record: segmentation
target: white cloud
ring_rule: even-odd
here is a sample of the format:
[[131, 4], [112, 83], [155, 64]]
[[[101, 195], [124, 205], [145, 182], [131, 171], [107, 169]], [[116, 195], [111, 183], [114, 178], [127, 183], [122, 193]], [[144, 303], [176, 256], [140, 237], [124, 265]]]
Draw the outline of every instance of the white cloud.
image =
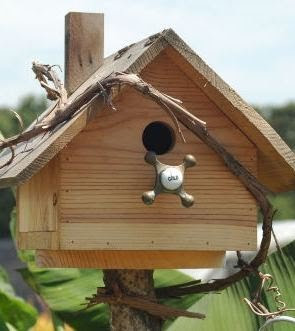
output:
[[13, 104], [22, 95], [29, 92], [39, 93], [40, 89], [34, 81], [30, 68], [31, 60], [38, 59], [45, 63], [63, 63], [64, 15], [69, 11], [105, 12], [105, 47], [107, 55], [125, 45], [168, 27], [172, 27], [194, 49], [230, 84], [248, 101], [258, 103], [278, 103], [294, 98], [294, 90], [289, 78], [295, 75], [294, 58], [295, 53], [294, 36], [294, 18], [295, 2], [291, 0], [261, 0], [237, 1], [231, 0], [209, 1], [144, 0], [138, 1], [124, 0], [90, 0], [78, 1], [52, 0], [48, 3], [38, 0], [19, 1], [15, 0], [2, 0], [0, 4], [0, 38], [2, 46], [0, 54], [0, 104]]

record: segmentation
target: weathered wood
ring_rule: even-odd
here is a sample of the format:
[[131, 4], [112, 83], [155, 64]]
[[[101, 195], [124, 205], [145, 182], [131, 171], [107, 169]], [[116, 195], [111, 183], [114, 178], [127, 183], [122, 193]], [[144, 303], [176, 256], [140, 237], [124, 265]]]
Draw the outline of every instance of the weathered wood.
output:
[[65, 20], [65, 84], [68, 94], [71, 94], [99, 68], [103, 64], [104, 56], [104, 14], [94, 13], [85, 13], [71, 12], [66, 15]]
[[94, 251], [58, 250], [37, 250], [36, 257], [37, 265], [41, 267], [70, 268], [88, 268], [111, 269], [115, 266], [119, 269], [155, 269], [208, 268], [223, 268], [225, 261], [225, 251], [148, 251], [138, 251], [133, 250], [127, 251], [106, 251], [98, 250]]
[[[5, 187], [14, 185], [18, 185], [30, 178], [48, 162], [80, 132], [93, 117], [94, 114], [102, 109], [104, 105], [104, 100], [102, 97], [96, 100], [100, 101], [100, 107], [96, 102], [86, 107], [80, 112], [66, 122], [54, 129], [49, 133], [43, 134], [35, 137], [28, 142], [19, 143], [16, 147], [13, 162], [0, 170], [0, 187]], [[68, 107], [72, 107], [73, 104], [82, 107], [84, 98], [80, 99], [84, 91], [89, 88], [91, 84], [95, 84], [99, 80], [108, 76], [115, 71], [126, 71], [131, 70], [138, 73], [167, 45], [161, 39], [147, 46], [144, 46], [148, 38], [134, 45], [118, 59], [114, 60], [116, 54], [114, 54], [104, 60], [104, 64], [83, 84], [68, 98]], [[10, 150], [1, 156], [1, 164], [5, 164], [10, 158]], [[140, 57], [140, 65], [133, 66], [133, 65]], [[44, 112], [47, 114], [52, 111], [52, 106]], [[22, 141], [17, 138], [16, 143]], [[44, 130], [39, 131], [44, 133]], [[31, 128], [35, 125], [33, 123]]]

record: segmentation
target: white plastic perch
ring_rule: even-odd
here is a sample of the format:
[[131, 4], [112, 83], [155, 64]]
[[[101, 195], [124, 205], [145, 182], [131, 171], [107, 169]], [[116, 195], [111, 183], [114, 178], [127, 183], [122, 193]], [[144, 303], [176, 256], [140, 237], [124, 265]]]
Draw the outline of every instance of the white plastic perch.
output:
[[260, 331], [267, 330], [269, 326], [275, 323], [284, 322], [295, 324], [295, 318], [287, 316], [280, 316], [278, 317], [277, 317], [267, 320], [265, 324], [258, 330]]

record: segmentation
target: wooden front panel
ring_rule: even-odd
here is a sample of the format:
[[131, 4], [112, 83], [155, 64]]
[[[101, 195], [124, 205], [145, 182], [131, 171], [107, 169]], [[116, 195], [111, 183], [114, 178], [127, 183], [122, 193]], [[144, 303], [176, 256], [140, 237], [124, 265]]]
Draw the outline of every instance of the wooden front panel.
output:
[[[235, 176], [233, 176], [216, 154], [187, 130], [183, 128], [187, 143], [183, 143], [177, 135], [174, 150], [158, 158], [165, 164], [180, 164], [185, 154], [193, 154], [197, 160], [197, 166], [187, 170], [185, 177], [185, 188], [187, 192], [194, 195], [196, 203], [192, 208], [187, 209], [181, 206], [179, 198], [173, 195], [159, 195], [153, 205], [147, 206], [142, 203], [141, 196], [143, 192], [152, 189], [154, 181], [154, 169], [144, 162], [145, 149], [142, 143], [142, 133], [147, 124], [153, 121], [164, 121], [173, 126], [172, 122], [165, 112], [152, 102], [130, 89], [126, 89], [116, 102], [118, 113], [105, 108], [61, 153], [60, 182], [61, 249], [132, 249], [151, 250], [155, 249], [206, 250], [246, 249], [251, 250], [256, 249], [256, 205], [254, 199]], [[164, 92], [183, 101], [185, 107], [206, 122], [210, 131], [252, 172], [256, 174], [256, 150], [251, 143], [194, 84], [163, 52], [142, 73], [143, 78]], [[165, 242], [161, 241], [165, 236], [165, 230], [170, 236]]]
[[39, 267], [61, 267], [65, 268], [70, 267], [84, 268], [119, 269], [162, 269], [185, 268], [220, 268], [224, 266], [225, 260], [225, 252], [221, 251], [187, 251], [183, 252], [175, 251], [136, 251], [132, 250], [126, 251], [117, 250], [110, 251], [88, 250], [37, 250], [36, 258], [36, 262]]
[[19, 231], [22, 232], [47, 231], [55, 231], [57, 228], [57, 218], [58, 210], [57, 206], [58, 196], [58, 178], [57, 159], [55, 158], [50, 162], [34, 176], [28, 181], [18, 187], [17, 204], [19, 223]]
[[58, 187], [59, 183], [58, 170], [58, 158], [56, 157], [50, 161], [47, 165], [28, 181], [18, 187], [17, 200], [17, 236], [19, 248], [24, 249], [46, 248], [57, 249], [59, 245], [58, 240]]

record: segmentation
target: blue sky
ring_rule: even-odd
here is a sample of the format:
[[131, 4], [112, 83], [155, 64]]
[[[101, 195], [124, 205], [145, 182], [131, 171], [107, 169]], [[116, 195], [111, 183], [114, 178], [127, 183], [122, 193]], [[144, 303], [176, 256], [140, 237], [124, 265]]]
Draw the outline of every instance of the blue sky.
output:
[[0, 38], [1, 42], [0, 63], [0, 105], [15, 105], [20, 96], [29, 93], [41, 94], [40, 89], [30, 69], [33, 60], [51, 64], [63, 64], [64, 44], [64, 15], [70, 11], [105, 12], [105, 54], [107, 55], [130, 43], [166, 28], [171, 27], [226, 81], [248, 102], [258, 104], [284, 103], [295, 98], [293, 78], [295, 74], [295, 0], [289, 0], [235, 0], [204, 1], [194, 0], [179, 1], [173, 0], [144, 0], [138, 1], [124, 0], [71, 0], [52, 0], [48, 2], [37, 0], [0, 0]]

